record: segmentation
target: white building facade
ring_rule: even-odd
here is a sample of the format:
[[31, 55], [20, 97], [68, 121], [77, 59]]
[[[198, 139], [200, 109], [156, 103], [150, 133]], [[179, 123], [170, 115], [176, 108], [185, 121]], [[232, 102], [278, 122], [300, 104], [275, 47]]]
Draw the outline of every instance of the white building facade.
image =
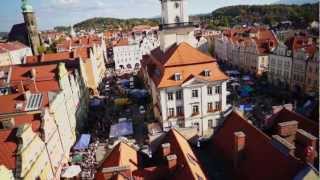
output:
[[292, 52], [287, 46], [282, 43], [279, 43], [279, 44], [275, 50], [270, 54], [269, 55], [269, 61], [268, 78], [269, 82], [275, 85], [286, 87], [290, 85], [291, 78], [292, 60]]

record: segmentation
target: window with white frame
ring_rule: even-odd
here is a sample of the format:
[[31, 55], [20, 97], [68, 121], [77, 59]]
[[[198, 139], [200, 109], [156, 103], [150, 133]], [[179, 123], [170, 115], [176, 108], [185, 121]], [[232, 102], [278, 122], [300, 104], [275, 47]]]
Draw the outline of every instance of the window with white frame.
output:
[[183, 96], [182, 94], [182, 90], [178, 90], [180, 91], [176, 91], [176, 99], [178, 100], [182, 100]]
[[173, 93], [172, 92], [168, 92], [167, 94], [168, 96], [168, 100], [171, 100], [169, 101], [173, 100]]
[[215, 92], [216, 94], [220, 94], [221, 92], [221, 86], [220, 85], [215, 87]]
[[199, 114], [199, 106], [197, 105], [193, 105], [192, 109], [193, 109], [192, 113], [193, 111], [193, 115]]
[[212, 87], [207, 87], [207, 93], [208, 95], [212, 95]]
[[169, 117], [174, 117], [174, 108], [169, 108], [168, 113], [169, 111]]
[[192, 97], [194, 98], [198, 97], [198, 90], [192, 90]]

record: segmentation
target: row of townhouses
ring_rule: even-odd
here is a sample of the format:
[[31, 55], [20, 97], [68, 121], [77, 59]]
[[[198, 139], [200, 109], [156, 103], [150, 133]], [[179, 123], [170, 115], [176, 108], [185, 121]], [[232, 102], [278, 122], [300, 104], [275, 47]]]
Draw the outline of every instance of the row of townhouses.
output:
[[1, 106], [0, 117], [1, 128], [0, 133], [1, 154], [0, 163], [10, 170], [14, 179], [59, 179], [62, 168], [68, 161], [69, 153], [71, 148], [76, 140], [76, 129], [80, 126], [84, 124], [88, 110], [87, 106], [89, 98], [84, 79], [83, 73], [80, 69], [80, 61], [76, 63], [70, 64], [69, 63], [28, 65], [18, 65], [6, 67], [2, 67], [2, 71], [8, 67], [6, 76], [2, 77], [1, 88], [6, 90], [6, 94], [0, 97], [0, 102]]
[[318, 87], [319, 50], [314, 41], [305, 34], [296, 35], [285, 42], [279, 41], [274, 33], [270, 30], [263, 28], [253, 27], [255, 28], [237, 28], [225, 30], [223, 33], [215, 38], [215, 43], [214, 50], [216, 57], [220, 60], [237, 67], [242, 70], [259, 76], [265, 73], [267, 73], [269, 81], [274, 84], [279, 86], [286, 87], [294, 91], [313, 92], [317, 91]]
[[0, 130], [0, 179], [60, 179], [60, 175], [63, 168], [68, 165], [70, 151], [76, 140], [78, 131], [82, 129], [87, 123], [87, 118], [89, 99], [89, 94], [97, 94], [101, 82], [106, 72], [105, 61], [106, 63], [106, 46], [103, 38], [92, 36], [71, 37], [61, 41], [57, 46], [57, 53], [45, 54], [37, 54], [37, 47], [39, 47], [36, 23], [29, 23], [36, 20], [31, 6], [24, 4], [22, 8], [25, 19], [23, 25], [27, 27], [30, 39], [32, 50], [35, 55], [32, 56], [30, 48], [15, 42], [10, 42], [1, 44], [0, 53]]

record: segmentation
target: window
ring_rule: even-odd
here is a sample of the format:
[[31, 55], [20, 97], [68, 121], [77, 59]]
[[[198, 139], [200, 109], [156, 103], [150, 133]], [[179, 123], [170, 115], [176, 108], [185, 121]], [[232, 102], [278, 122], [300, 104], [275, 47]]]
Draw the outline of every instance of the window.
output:
[[212, 95], [212, 87], [207, 87], [207, 93], [208, 95]]
[[212, 112], [213, 110], [213, 104], [214, 103], [210, 102], [208, 104], [208, 112]]
[[168, 100], [173, 100], [173, 93], [171, 92], [169, 93], [168, 94]]
[[169, 108], [169, 117], [174, 117], [174, 108]]
[[180, 90], [176, 92], [176, 98], [177, 100], [181, 100], [182, 98], [182, 90]]
[[193, 115], [195, 115], [199, 114], [199, 106], [198, 105], [194, 105], [193, 108]]
[[217, 111], [221, 110], [221, 102], [215, 102], [215, 110]]
[[210, 70], [206, 69], [204, 71], [204, 75], [205, 77], [209, 77], [210, 75]]
[[181, 106], [177, 106], [177, 115], [181, 116], [182, 114], [183, 116], [183, 107]]
[[181, 80], [181, 74], [179, 73], [175, 73], [174, 77], [175, 81], [177, 81]]
[[216, 86], [215, 91], [216, 94], [220, 94], [221, 92], [221, 86]]
[[198, 97], [198, 90], [192, 90], [192, 97]]

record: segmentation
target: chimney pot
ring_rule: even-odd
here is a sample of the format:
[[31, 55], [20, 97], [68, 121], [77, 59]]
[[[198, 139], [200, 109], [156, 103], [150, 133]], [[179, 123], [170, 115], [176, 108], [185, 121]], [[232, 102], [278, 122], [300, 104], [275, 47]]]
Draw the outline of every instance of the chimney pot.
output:
[[170, 170], [174, 170], [176, 168], [177, 164], [177, 156], [174, 154], [170, 155], [169, 155], [166, 157], [167, 161], [168, 167]]
[[284, 138], [292, 144], [295, 139], [296, 132], [298, 128], [298, 122], [296, 121], [288, 121], [286, 122], [278, 123], [278, 128], [277, 126], [278, 131], [278, 135], [279, 135]]
[[171, 149], [170, 151], [170, 145], [171, 147], [170, 143], [166, 143], [162, 144], [162, 153], [163, 157], [165, 157], [169, 155], [170, 155], [171, 151], [170, 153]]
[[235, 132], [234, 135], [234, 166], [235, 168], [238, 167], [239, 161], [243, 158], [245, 146], [246, 136], [244, 133], [245, 132], [240, 131], [239, 132]]

